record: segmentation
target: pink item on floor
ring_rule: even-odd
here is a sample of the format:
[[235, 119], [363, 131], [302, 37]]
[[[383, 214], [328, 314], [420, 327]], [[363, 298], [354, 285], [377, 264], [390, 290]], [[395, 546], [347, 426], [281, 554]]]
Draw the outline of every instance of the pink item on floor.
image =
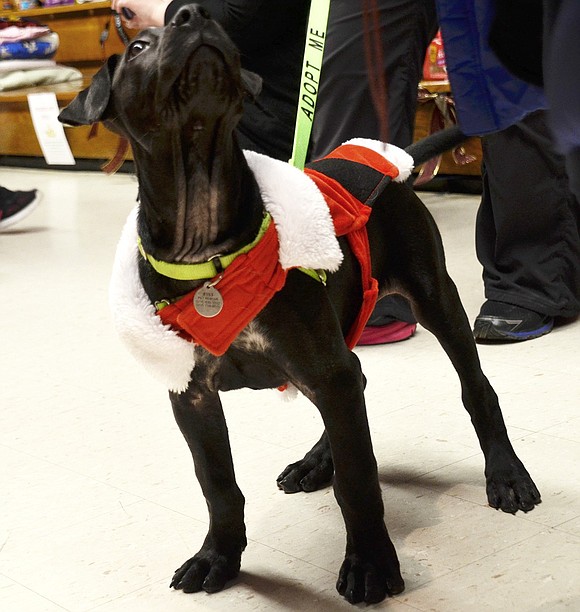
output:
[[409, 338], [415, 333], [416, 327], [416, 323], [409, 323], [401, 321], [395, 321], [382, 326], [366, 326], [356, 346], [369, 345], [374, 345], [398, 342]]

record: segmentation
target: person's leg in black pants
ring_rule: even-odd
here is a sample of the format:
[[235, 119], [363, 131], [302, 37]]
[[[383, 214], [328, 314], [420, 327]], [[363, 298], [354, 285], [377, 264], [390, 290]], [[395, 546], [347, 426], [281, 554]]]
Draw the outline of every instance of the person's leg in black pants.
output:
[[[332, 0], [331, 5], [324, 60], [313, 129], [312, 159], [321, 157], [351, 138], [360, 137], [386, 140], [390, 143], [403, 148], [412, 143], [417, 99], [417, 89], [422, 76], [422, 70], [426, 49], [437, 32], [437, 20], [434, 0], [377, 0], [378, 13], [365, 21], [364, 6], [372, 4], [351, 0]], [[359, 343], [374, 344], [399, 340], [409, 337], [415, 331], [415, 320], [407, 301], [400, 296], [388, 296], [378, 302]], [[365, 24], [373, 23], [374, 16], [378, 19], [378, 30], [381, 47], [382, 65], [370, 64], [365, 54]], [[376, 109], [369, 80], [382, 72], [385, 78], [386, 86], [387, 133], [381, 130], [381, 116]], [[373, 37], [373, 32], [366, 30], [367, 41]]]
[[486, 299], [474, 324], [474, 334], [479, 341], [512, 341], [532, 339], [551, 331], [556, 317], [575, 317], [580, 311], [580, 270], [579, 203], [570, 191], [563, 157], [555, 153], [546, 120], [546, 111], [537, 111], [508, 129], [483, 137], [483, 194], [476, 225], [476, 245], [478, 258], [482, 265]]

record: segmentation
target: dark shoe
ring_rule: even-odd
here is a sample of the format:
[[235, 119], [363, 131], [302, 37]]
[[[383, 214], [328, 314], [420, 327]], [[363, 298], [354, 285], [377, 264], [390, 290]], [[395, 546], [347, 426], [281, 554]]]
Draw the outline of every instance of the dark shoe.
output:
[[25, 191], [12, 191], [0, 186], [0, 231], [18, 222], [26, 217], [35, 209], [39, 202], [40, 198], [37, 190]]
[[550, 332], [554, 324], [554, 318], [525, 308], [505, 303], [487, 300], [482, 306], [480, 312], [475, 321], [473, 333], [476, 340], [482, 342], [507, 342], [522, 341], [537, 338]]
[[416, 322], [408, 301], [402, 295], [393, 294], [380, 299], [377, 303], [357, 344], [359, 346], [384, 344], [396, 342], [410, 338], [416, 332]]
[[416, 323], [416, 320], [413, 314], [408, 300], [399, 294], [390, 294], [378, 300], [372, 313], [367, 323], [367, 326], [375, 327], [382, 326], [395, 322]]

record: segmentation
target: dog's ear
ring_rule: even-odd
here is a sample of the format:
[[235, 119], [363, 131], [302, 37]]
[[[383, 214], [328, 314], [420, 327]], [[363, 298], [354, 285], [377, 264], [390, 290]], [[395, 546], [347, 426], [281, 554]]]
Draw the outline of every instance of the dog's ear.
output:
[[262, 87], [262, 78], [258, 75], [248, 70], [241, 68], [241, 78], [243, 87], [246, 94], [254, 101], [256, 100], [261, 91]]
[[110, 98], [112, 80], [120, 55], [112, 55], [93, 77], [91, 84], [74, 98], [71, 103], [64, 108], [59, 114], [58, 119], [62, 123], [73, 126], [88, 125], [101, 121], [106, 118], [105, 114]]

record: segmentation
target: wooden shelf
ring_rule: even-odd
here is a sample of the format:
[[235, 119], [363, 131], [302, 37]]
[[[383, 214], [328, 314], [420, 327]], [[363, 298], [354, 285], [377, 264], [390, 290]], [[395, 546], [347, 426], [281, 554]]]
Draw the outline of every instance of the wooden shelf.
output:
[[53, 15], [57, 15], [66, 13], [85, 12], [92, 10], [106, 9], [111, 11], [111, 3], [108, 1], [99, 1], [97, 2], [86, 2], [82, 4], [72, 4], [68, 5], [43, 7], [21, 10], [0, 10], [0, 18], [7, 18], [11, 19], [24, 18], [35, 18], [36, 21], [42, 21], [38, 17], [46, 17], [50, 19]]
[[[27, 95], [31, 93], [48, 92], [55, 93], [60, 107], [64, 107], [84, 88], [89, 85], [91, 78], [109, 55], [123, 52], [124, 46], [114, 28], [109, 1], [30, 9], [23, 11], [0, 11], [0, 17], [15, 18], [23, 17], [32, 19], [49, 27], [59, 35], [59, 48], [54, 58], [57, 63], [76, 67], [83, 73], [82, 79], [65, 83], [0, 92], [0, 114], [2, 125], [0, 132], [0, 155], [24, 157], [41, 157], [42, 153], [35, 134], [28, 107]], [[99, 125], [97, 137], [88, 139], [90, 127], [65, 128], [68, 140], [75, 157], [81, 159], [111, 159], [117, 150], [118, 137]], [[109, 35], [104, 46], [100, 43], [102, 32], [108, 28]]]
[[[59, 46], [54, 59], [59, 63], [80, 67], [87, 64], [100, 64], [111, 54], [123, 52], [124, 46], [112, 23], [112, 14], [109, 1], [32, 9], [22, 11], [8, 11], [3, 14], [10, 18], [26, 17], [47, 26], [59, 35]], [[101, 34], [108, 29], [108, 37], [103, 46], [101, 43]]]

